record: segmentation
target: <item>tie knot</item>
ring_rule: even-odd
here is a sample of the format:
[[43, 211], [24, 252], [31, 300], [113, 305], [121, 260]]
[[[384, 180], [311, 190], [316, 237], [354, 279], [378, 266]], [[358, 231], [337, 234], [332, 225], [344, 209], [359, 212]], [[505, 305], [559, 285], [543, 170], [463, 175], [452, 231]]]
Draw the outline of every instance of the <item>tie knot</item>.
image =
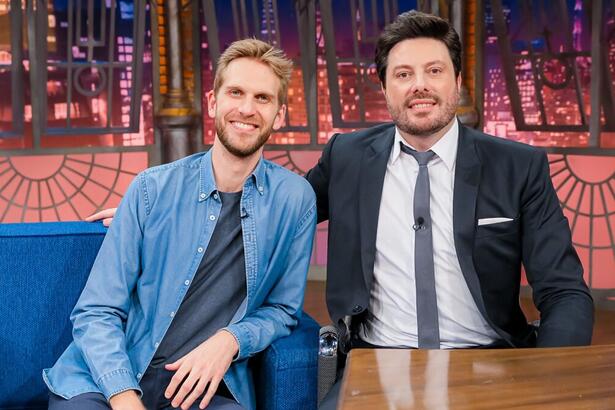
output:
[[428, 164], [428, 162], [434, 158], [436, 154], [431, 150], [424, 152], [420, 152], [413, 149], [400, 142], [402, 152], [410, 155], [414, 157], [420, 166], [424, 166]]

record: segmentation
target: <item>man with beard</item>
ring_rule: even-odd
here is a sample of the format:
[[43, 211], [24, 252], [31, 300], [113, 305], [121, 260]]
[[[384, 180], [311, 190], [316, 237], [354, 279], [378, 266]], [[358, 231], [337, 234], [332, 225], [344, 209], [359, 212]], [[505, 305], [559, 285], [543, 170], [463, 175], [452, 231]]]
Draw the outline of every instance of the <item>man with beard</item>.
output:
[[[461, 46], [457, 32], [444, 19], [417, 12], [406, 12], [384, 29], [377, 43], [374, 61], [393, 123], [347, 134], [334, 135], [327, 145], [317, 166], [306, 175], [317, 195], [318, 221], [329, 220], [327, 302], [330, 315], [341, 332], [342, 351], [355, 347], [456, 348], [554, 346], [586, 345], [592, 340], [593, 302], [583, 278], [583, 269], [573, 247], [569, 227], [551, 183], [546, 155], [538, 148], [493, 137], [460, 125], [455, 117], [461, 85]], [[525, 269], [541, 319], [539, 327], [529, 325], [518, 304], [522, 264]], [[334, 407], [339, 381], [323, 402], [322, 408]]]
[[300, 313], [316, 221], [315, 194], [305, 179], [262, 158], [263, 143], [284, 123], [286, 92], [293, 64], [281, 51], [257, 39], [234, 42], [219, 58], [213, 89], [207, 95], [209, 115], [215, 119], [217, 136], [211, 150], [144, 171], [130, 185], [116, 213], [117, 222], [108, 231], [86, 285], [72, 313], [74, 340], [52, 368], [42, 374], [51, 392], [49, 409], [164, 409], [169, 408], [254, 409], [255, 397], [246, 359], [291, 331]]

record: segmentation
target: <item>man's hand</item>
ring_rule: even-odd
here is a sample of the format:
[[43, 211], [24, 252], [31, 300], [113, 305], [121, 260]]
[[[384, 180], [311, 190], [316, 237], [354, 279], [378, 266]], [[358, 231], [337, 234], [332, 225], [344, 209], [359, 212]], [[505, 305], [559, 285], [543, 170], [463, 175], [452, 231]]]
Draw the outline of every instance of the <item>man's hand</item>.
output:
[[210, 338], [186, 355], [175, 362], [164, 367], [168, 370], [176, 372], [165, 392], [165, 397], [169, 399], [174, 396], [171, 403], [173, 407], [180, 407], [186, 410], [208, 389], [198, 408], [205, 409], [217, 390], [219, 384], [239, 349], [236, 339], [230, 332], [222, 330]]
[[139, 397], [135, 390], [127, 390], [111, 397], [109, 401], [110, 406], [114, 410], [146, 410]]
[[102, 219], [103, 225], [107, 227], [110, 225], [116, 212], [117, 208], [108, 208], [91, 215], [85, 218], [85, 221], [92, 222], [97, 221]]

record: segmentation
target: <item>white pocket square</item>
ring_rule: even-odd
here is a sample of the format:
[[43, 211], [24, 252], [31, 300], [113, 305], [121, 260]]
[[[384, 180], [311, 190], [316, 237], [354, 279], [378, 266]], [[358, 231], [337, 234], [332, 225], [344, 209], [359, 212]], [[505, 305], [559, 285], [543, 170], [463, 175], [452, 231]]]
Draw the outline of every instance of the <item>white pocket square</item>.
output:
[[494, 218], [486, 218], [478, 219], [478, 226], [495, 224], [500, 223], [512, 221], [514, 220], [511, 218], [500, 217], [496, 217]]

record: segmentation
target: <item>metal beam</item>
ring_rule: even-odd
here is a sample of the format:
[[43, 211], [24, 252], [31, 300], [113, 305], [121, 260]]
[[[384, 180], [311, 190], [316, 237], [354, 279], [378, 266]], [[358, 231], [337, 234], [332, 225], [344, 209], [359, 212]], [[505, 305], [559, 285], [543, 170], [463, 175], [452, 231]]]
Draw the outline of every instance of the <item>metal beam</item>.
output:
[[[32, 126], [33, 148], [38, 149], [41, 145], [41, 135], [43, 130], [46, 125], [46, 105], [47, 101], [46, 86], [46, 80], [47, 76], [46, 67], [46, 32], [47, 28], [46, 11], [46, 2], [42, 0], [27, 0], [26, 5], [27, 10], [28, 32], [28, 45], [30, 68], [31, 99], [32, 113]], [[45, 35], [42, 42], [40, 38], [41, 29]], [[43, 20], [41, 22], [42, 8], [45, 11]]]
[[203, 137], [204, 133], [203, 129], [204, 123], [203, 118], [202, 93], [206, 91], [202, 89], [202, 76], [201, 55], [202, 51], [201, 46], [201, 36], [202, 34], [199, 9], [199, 2], [190, 2], [189, 5], [192, 9], [192, 59], [194, 78], [194, 90], [193, 109], [195, 116], [195, 122], [193, 132], [195, 150], [199, 152], [204, 150]]
[[[143, 77], [142, 71], [143, 61], [141, 57], [144, 53], [145, 20], [145, 2], [139, 1], [134, 4], [133, 37], [133, 54], [131, 87], [130, 116], [129, 123], [131, 129], [139, 130], [139, 123], [143, 89], [142, 87]], [[114, 28], [114, 23], [112, 23], [112, 28]], [[113, 11], [116, 11], [114, 6]]]
[[514, 62], [512, 51], [504, 17], [503, 9], [501, 0], [491, 0], [494, 23], [494, 27], [502, 55], [503, 61], [503, 65], [511, 69], [503, 69], [507, 91], [510, 101], [516, 128], [518, 130], [524, 127], [525, 123], [523, 112], [521, 107], [521, 103], [517, 81], [515, 77], [515, 60]]
[[601, 104], [602, 82], [602, 58], [603, 54], [602, 49], [602, 0], [594, 0], [592, 3], [591, 18], [591, 27], [592, 31], [591, 40], [591, 85], [590, 90], [591, 114], [589, 128], [590, 133], [588, 145], [591, 147], [597, 147], [599, 143], [599, 139], [601, 131]]
[[320, 0], [320, 7], [322, 23], [322, 30], [325, 40], [325, 56], [327, 67], [327, 72], [329, 95], [333, 126], [336, 127], [341, 127], [341, 113], [339, 88], [337, 85], [338, 78], [337, 59], [335, 48], [335, 36], [333, 28], [334, 25], [332, 9], [332, 0]]
[[23, 60], [22, 9], [20, 0], [11, 0], [10, 11], [11, 61], [11, 79], [12, 121], [12, 132], [19, 134], [23, 134], [24, 128], [24, 78]]
[[217, 61], [221, 53], [217, 22], [215, 5], [214, 0], [203, 0], [202, 5], [205, 24], [207, 28], [207, 38], [209, 53], [211, 60], [214, 73], [217, 66]]
[[[572, 33], [573, 29], [569, 16], [567, 0], [559, 0], [559, 4], [558, 6], [560, 13], [561, 24], [564, 28], [563, 32], [565, 37], [566, 51], [571, 53], [575, 52]], [[583, 99], [581, 78], [578, 65], [575, 57], [571, 62], [573, 77], [575, 85], [575, 95], [581, 118], [581, 122], [583, 125], [587, 125], [588, 121], [585, 109], [585, 104]]]
[[165, 0], [165, 26], [166, 42], [167, 58], [169, 71], [168, 75], [169, 81], [168, 85], [170, 89], [183, 90], [182, 63], [182, 55], [179, 4], [179, 0]]
[[476, 0], [475, 42], [475, 66], [474, 79], [475, 83], [474, 92], [475, 104], [477, 109], [479, 121], [477, 127], [478, 129], [482, 130], [484, 126], [484, 93], [485, 61], [484, 57], [485, 41], [485, 26], [484, 21], [485, 9], [483, 0]]
[[295, 6], [297, 17], [297, 25], [299, 32], [299, 37], [304, 40], [301, 43], [301, 66], [304, 85], [304, 90], [306, 105], [308, 130], [309, 130], [311, 143], [316, 143], [318, 136], [318, 114], [317, 69], [316, 32], [315, 0], [295, 0]]
[[163, 163], [171, 162], [191, 154], [195, 151], [194, 139], [191, 132], [196, 119], [192, 108], [192, 104], [184, 87], [183, 76], [181, 26], [180, 0], [165, 0], [165, 31], [166, 37], [165, 48], [168, 65], [168, 75], [169, 81], [167, 91], [163, 101], [162, 108], [156, 117], [158, 124], [161, 129], [162, 159]]

